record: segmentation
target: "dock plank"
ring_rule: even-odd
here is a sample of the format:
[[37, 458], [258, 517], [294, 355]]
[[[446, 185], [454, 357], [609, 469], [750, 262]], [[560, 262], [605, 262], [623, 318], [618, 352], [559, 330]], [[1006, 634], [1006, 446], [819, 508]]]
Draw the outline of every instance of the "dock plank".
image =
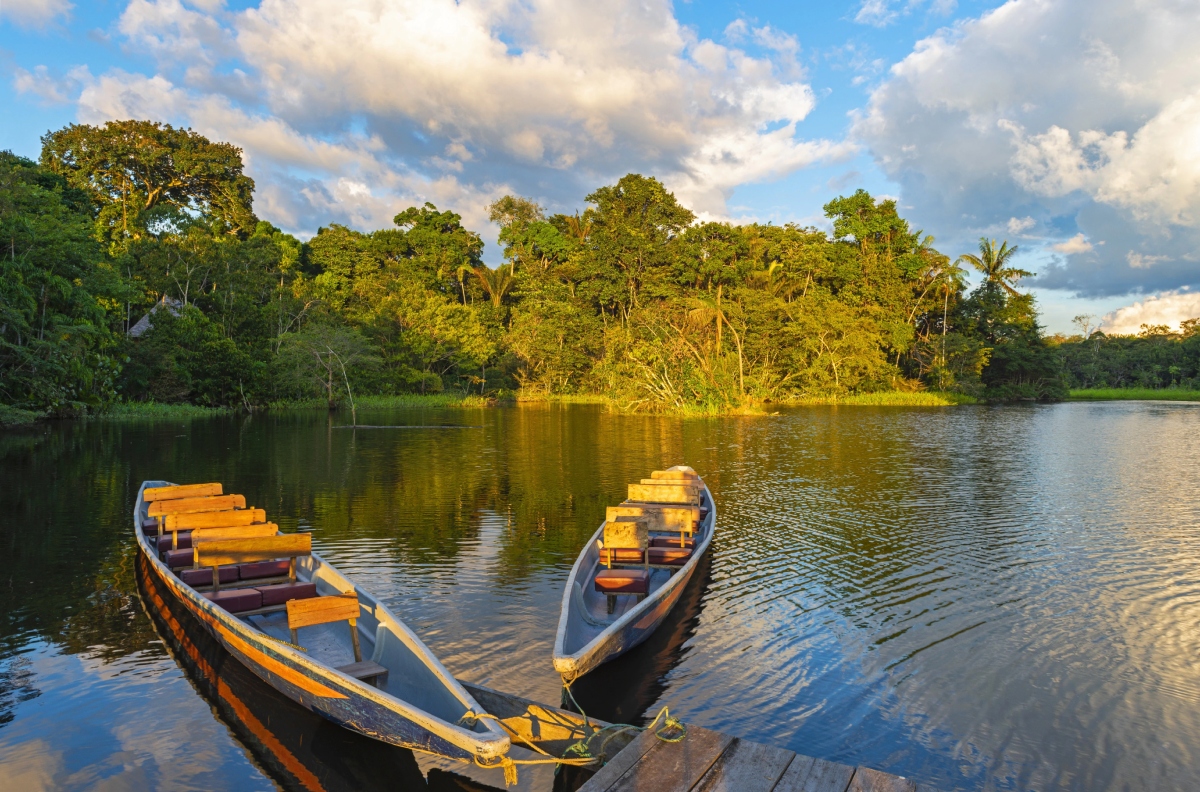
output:
[[[855, 767], [831, 762], [824, 760], [798, 756], [792, 763], [776, 785], [774, 792], [846, 792], [855, 773]], [[801, 759], [809, 760], [802, 763]]]
[[692, 792], [770, 792], [796, 756], [792, 751], [763, 745], [736, 738], [694, 787]]
[[847, 792], [916, 792], [916, 784], [910, 780], [869, 768], [859, 766], [850, 782]]
[[690, 725], [682, 742], [670, 743], [653, 737], [652, 747], [624, 774], [609, 789], [613, 792], [689, 792], [720, 757], [733, 741], [732, 736]]
[[629, 744], [599, 770], [580, 788], [577, 792], [604, 792], [612, 788], [615, 783], [627, 772], [659, 741], [651, 731], [643, 731]]

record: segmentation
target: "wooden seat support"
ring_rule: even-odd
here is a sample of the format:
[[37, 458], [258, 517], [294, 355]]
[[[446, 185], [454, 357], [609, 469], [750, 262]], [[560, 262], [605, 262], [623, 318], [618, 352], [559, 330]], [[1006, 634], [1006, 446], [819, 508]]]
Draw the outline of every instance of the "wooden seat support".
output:
[[360, 610], [357, 596], [353, 591], [337, 596], [326, 596], [307, 599], [290, 600], [286, 603], [291, 642], [300, 646], [298, 634], [299, 628], [347, 620], [349, 626], [355, 663], [336, 668], [341, 672], [360, 680], [379, 679], [386, 676], [388, 672], [386, 668], [372, 661], [363, 661], [357, 627], [357, 620]]

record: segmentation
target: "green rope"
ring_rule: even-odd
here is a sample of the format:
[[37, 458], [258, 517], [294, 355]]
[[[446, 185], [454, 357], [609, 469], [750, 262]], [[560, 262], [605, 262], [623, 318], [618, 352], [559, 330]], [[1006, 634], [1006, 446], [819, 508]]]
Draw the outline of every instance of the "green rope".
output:
[[[630, 730], [639, 731], [652, 730], [656, 738], [668, 743], [680, 743], [686, 738], [687, 730], [684, 724], [669, 714], [668, 707], [664, 706], [646, 728], [628, 724], [614, 724], [592, 731], [589, 717], [574, 697], [571, 687], [575, 679], [569, 681], [564, 678], [564, 687], [571, 702], [585, 719], [585, 731], [592, 732], [566, 748], [564, 754], [577, 756], [581, 758], [600, 758], [605, 756], [609, 742], [620, 734]], [[606, 734], [598, 754], [593, 754], [590, 745], [595, 738]], [[663, 724], [655, 729], [661, 718]]]

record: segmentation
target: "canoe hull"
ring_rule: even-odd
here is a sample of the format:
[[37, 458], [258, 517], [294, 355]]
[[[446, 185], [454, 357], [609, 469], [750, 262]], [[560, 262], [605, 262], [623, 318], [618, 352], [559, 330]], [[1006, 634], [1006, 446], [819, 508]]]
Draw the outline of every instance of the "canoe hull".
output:
[[706, 505], [709, 511], [698, 531], [696, 549], [691, 558], [660, 588], [577, 651], [567, 652], [567, 638], [576, 609], [583, 607], [575, 601], [582, 592], [581, 585], [588, 582], [587, 573], [596, 563], [598, 555], [597, 545], [604, 531], [603, 524], [581, 552], [567, 581], [554, 653], [554, 667], [568, 683], [638, 646], [652, 634], [676, 605], [701, 560], [707, 552], [713, 536], [716, 517], [715, 506], [707, 486], [701, 482], [702, 504]]
[[[156, 555], [140, 527], [142, 502], [140, 493], [134, 521], [140, 551], [159, 592], [164, 590], [181, 606], [227, 651], [257, 676], [290, 699], [340, 726], [390, 744], [470, 762], [476, 756], [489, 760], [507, 753], [509, 740], [483, 741], [472, 751], [440, 735], [431, 726], [432, 717], [418, 711], [406, 713], [386, 694], [309, 659], [287, 645], [277, 642], [223, 609], [216, 606], [177, 578]], [[161, 610], [158, 603], [152, 602], [148, 606]]]

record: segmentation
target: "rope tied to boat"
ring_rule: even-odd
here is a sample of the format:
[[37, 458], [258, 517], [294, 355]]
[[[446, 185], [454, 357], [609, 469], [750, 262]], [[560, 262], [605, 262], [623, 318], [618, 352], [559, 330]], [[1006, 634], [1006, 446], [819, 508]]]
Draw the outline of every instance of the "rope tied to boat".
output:
[[475, 764], [483, 769], [503, 769], [506, 787], [516, 785], [519, 779], [517, 765], [530, 765], [549, 764], [575, 766], [585, 766], [595, 763], [596, 759], [591, 757], [561, 758], [553, 756], [512, 729], [501, 719], [489, 713], [476, 713], [468, 710], [458, 721], [458, 725], [470, 729], [480, 720], [489, 719], [496, 723], [513, 738], [535, 752], [547, 758], [543, 759], [514, 759], [508, 756], [499, 757], [495, 763], [486, 763], [477, 756], [473, 757]]

